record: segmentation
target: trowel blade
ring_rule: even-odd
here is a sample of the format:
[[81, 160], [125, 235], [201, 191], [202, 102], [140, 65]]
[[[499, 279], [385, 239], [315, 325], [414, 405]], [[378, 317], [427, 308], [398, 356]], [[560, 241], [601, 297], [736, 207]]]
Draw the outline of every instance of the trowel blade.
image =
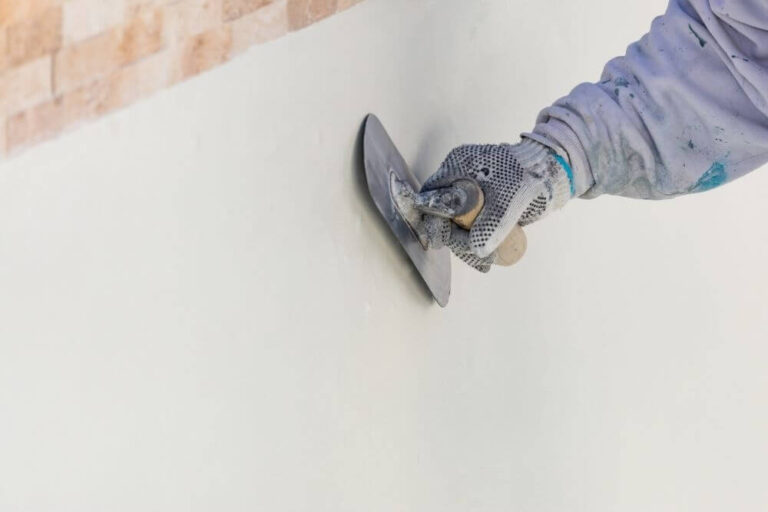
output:
[[409, 225], [398, 212], [392, 197], [390, 186], [392, 173], [408, 184], [416, 191], [420, 190], [421, 185], [409, 169], [406, 163], [377, 117], [371, 114], [366, 118], [363, 141], [363, 153], [368, 187], [375, 204], [406, 252], [439, 305], [445, 307], [449, 301], [451, 283], [450, 252], [447, 248], [425, 250]]

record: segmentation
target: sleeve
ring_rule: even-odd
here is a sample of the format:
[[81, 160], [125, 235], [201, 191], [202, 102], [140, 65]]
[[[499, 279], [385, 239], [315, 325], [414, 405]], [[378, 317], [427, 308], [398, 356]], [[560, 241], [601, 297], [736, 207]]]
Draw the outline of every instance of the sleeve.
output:
[[639, 198], [659, 199], [708, 190], [740, 177], [768, 162], [768, 3], [764, 0], [671, 0], [666, 13], [653, 21], [650, 32], [628, 48], [626, 55], [608, 62], [600, 83], [579, 85], [570, 94], [542, 112], [533, 133], [525, 135], [563, 151], [571, 162], [576, 195], [587, 198], [608, 194]]

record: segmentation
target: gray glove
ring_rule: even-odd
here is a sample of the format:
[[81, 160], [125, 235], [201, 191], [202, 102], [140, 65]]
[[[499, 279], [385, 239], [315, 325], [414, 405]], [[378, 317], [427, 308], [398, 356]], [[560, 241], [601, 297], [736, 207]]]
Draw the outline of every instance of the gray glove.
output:
[[485, 205], [471, 229], [467, 232], [445, 218], [428, 215], [424, 221], [429, 247], [436, 248], [447, 246], [461, 259], [481, 272], [488, 272], [496, 259], [495, 250], [517, 224], [524, 226], [542, 218], [550, 212], [562, 207], [573, 194], [571, 171], [567, 161], [542, 143], [526, 138], [518, 145], [463, 145], [451, 151], [436, 173], [426, 180], [421, 192], [447, 187], [458, 179], [472, 179], [481, 187], [485, 196]]

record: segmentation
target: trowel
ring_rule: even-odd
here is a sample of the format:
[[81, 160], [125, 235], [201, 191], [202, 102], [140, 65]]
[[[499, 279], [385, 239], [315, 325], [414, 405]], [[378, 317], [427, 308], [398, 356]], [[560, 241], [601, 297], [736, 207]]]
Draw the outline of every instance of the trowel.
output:
[[[451, 258], [449, 248], [428, 249], [423, 222], [426, 215], [433, 215], [449, 219], [468, 231], [482, 210], [484, 203], [484, 196], [481, 187], [471, 179], [458, 180], [449, 187], [421, 192], [421, 184], [410, 170], [380, 121], [375, 115], [369, 113], [364, 123], [363, 148], [364, 165], [369, 192], [378, 209], [424, 281], [438, 304], [443, 307], [447, 306], [451, 289]], [[525, 250], [525, 236], [521, 227], [517, 226], [495, 251], [495, 264], [510, 265], [519, 260]]]

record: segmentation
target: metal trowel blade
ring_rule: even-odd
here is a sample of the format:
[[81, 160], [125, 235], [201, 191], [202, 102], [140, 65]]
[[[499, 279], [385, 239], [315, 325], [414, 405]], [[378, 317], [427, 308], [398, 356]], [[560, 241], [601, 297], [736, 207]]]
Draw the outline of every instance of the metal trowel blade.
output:
[[426, 250], [404, 217], [410, 214], [406, 211], [400, 213], [392, 194], [393, 175], [399, 180], [408, 184], [412, 190], [420, 190], [421, 185], [410, 170], [376, 115], [370, 114], [365, 121], [363, 141], [363, 153], [367, 183], [371, 197], [392, 231], [409, 257], [439, 305], [445, 307], [449, 301], [451, 283], [450, 252], [447, 248]]

